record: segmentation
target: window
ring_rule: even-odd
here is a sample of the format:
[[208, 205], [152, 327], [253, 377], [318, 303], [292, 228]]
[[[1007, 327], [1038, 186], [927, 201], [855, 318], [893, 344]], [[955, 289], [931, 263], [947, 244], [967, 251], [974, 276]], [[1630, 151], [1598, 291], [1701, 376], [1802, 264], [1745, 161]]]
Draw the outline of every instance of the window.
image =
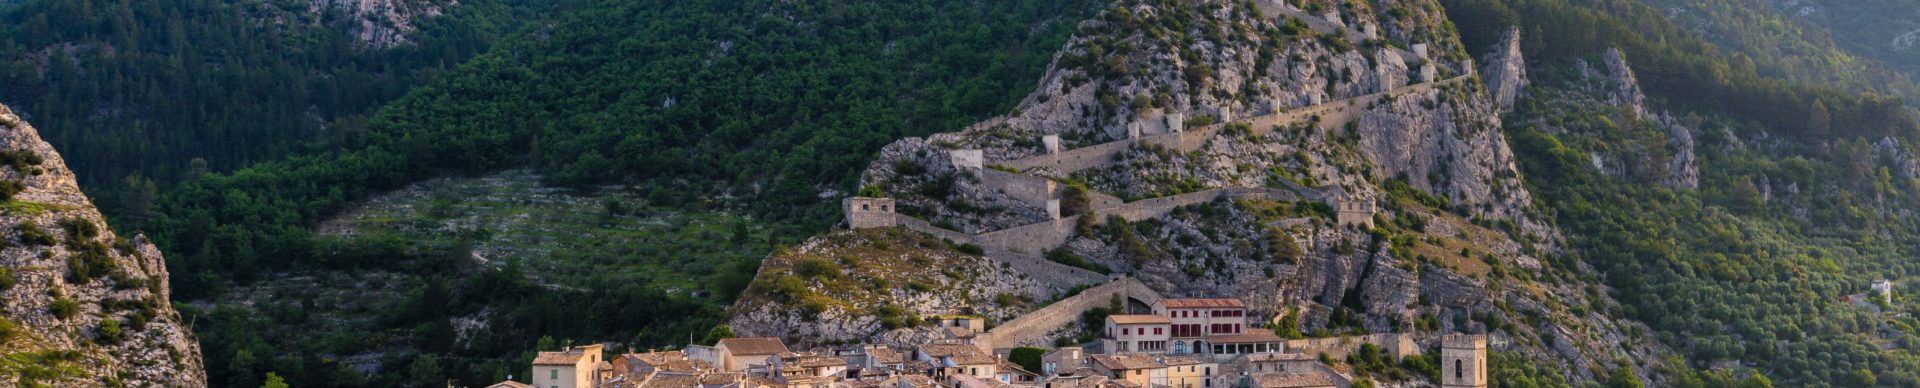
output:
[[1130, 329], [1126, 328], [1123, 328], [1122, 333], [1122, 335], [1130, 335]]
[[1463, 379], [1462, 360], [1456, 359], [1455, 366], [1455, 379]]
[[1158, 335], [1162, 334], [1162, 328], [1157, 327], [1153, 329], [1153, 334]]
[[558, 379], [558, 370], [556, 369], [550, 369], [550, 378], [553, 379]]

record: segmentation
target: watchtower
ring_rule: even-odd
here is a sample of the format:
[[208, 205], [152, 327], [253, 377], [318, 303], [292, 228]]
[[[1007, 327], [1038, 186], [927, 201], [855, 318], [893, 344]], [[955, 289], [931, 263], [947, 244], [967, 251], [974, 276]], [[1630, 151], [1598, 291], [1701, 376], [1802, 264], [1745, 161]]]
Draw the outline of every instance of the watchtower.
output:
[[1359, 198], [1346, 198], [1334, 202], [1337, 223], [1342, 226], [1360, 225], [1370, 229], [1374, 226], [1373, 217], [1377, 209], [1373, 201]]
[[895, 215], [895, 200], [887, 198], [855, 197], [850, 197], [843, 200], [843, 209], [849, 229], [883, 228], [897, 226]]
[[1058, 154], [1061, 150], [1061, 139], [1059, 135], [1043, 135], [1042, 142], [1045, 149], [1048, 154]]
[[1450, 334], [1443, 337], [1441, 354], [1442, 368], [1441, 388], [1483, 388], [1488, 386], [1486, 341], [1486, 335]]

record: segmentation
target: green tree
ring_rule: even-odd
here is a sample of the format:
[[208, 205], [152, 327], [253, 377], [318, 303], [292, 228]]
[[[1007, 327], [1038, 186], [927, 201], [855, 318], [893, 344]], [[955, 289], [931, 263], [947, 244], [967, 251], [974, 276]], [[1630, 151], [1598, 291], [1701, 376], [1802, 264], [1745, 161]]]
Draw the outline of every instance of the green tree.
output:
[[431, 387], [444, 385], [447, 379], [440, 365], [436, 356], [429, 354], [418, 356], [411, 364], [409, 370], [411, 385], [418, 387]]
[[265, 381], [261, 388], [289, 388], [289, 386], [282, 377], [273, 372], [268, 372], [265, 376]]

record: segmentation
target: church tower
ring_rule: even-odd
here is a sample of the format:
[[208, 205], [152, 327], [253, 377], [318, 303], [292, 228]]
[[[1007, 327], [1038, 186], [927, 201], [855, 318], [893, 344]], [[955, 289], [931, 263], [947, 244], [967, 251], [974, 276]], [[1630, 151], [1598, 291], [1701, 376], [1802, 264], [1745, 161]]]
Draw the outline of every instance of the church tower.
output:
[[1487, 366], [1486, 335], [1451, 334], [1442, 337], [1441, 363], [1442, 371], [1441, 388], [1483, 388], [1488, 386]]

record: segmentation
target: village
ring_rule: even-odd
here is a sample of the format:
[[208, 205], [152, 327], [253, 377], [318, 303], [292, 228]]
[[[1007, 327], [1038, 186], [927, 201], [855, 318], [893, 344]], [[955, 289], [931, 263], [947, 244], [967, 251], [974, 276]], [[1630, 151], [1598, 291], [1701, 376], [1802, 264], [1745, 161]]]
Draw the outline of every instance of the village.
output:
[[[825, 387], [1126, 387], [1208, 388], [1213, 387], [1308, 388], [1372, 386], [1373, 382], [1355, 377], [1351, 365], [1333, 360], [1370, 347], [1396, 360], [1421, 354], [1423, 348], [1412, 335], [1395, 334], [1287, 340], [1252, 319], [1240, 299], [1160, 299], [1146, 311], [1106, 316], [1097, 342], [1046, 349], [1036, 362], [1016, 362], [1015, 348], [996, 347], [981, 318], [947, 317], [935, 320], [937, 337], [907, 348], [873, 343], [791, 350], [781, 339], [769, 337], [721, 339], [714, 346], [688, 345], [684, 349], [609, 355], [601, 343], [539, 353], [530, 364], [530, 384], [507, 380], [488, 388], [622, 388], [651, 387], [755, 388], [762, 387], [816, 388]], [[1440, 388], [1488, 387], [1486, 334], [1450, 334], [1426, 340], [1439, 349]]]
[[[1183, 114], [1170, 113], [1148, 125], [1130, 123], [1124, 139], [1069, 149], [1058, 135], [1044, 135], [1041, 154], [989, 164], [980, 149], [948, 149], [942, 162], [997, 192], [1045, 212], [1044, 222], [981, 233], [964, 233], [898, 212], [899, 203], [880, 195], [843, 198], [844, 226], [850, 229], [900, 228], [952, 242], [979, 245], [987, 257], [1063, 289], [1092, 286], [1003, 323], [972, 316], [933, 317], [916, 343], [867, 343], [795, 349], [776, 337], [726, 338], [710, 346], [690, 344], [679, 350], [607, 354], [605, 344], [591, 344], [538, 354], [530, 364], [530, 379], [502, 381], [489, 388], [786, 387], [1176, 387], [1342, 388], [1393, 383], [1450, 388], [1488, 387], [1488, 335], [1387, 333], [1288, 339], [1274, 333], [1279, 317], [1256, 317], [1238, 297], [1168, 298], [1125, 274], [1102, 274], [1050, 261], [1035, 255], [1065, 245], [1083, 214], [1063, 214], [1063, 201], [1071, 195], [1055, 177], [1030, 172], [1041, 168], [1058, 175], [1115, 164], [1120, 152], [1147, 144], [1188, 152], [1201, 147], [1236, 123], [1257, 136], [1302, 121], [1331, 127], [1354, 120], [1362, 106], [1463, 81], [1475, 74], [1470, 61], [1452, 79], [1442, 79], [1424, 43], [1397, 54], [1419, 69], [1415, 79], [1382, 81], [1381, 92], [1332, 101], [1313, 100], [1305, 107], [1284, 110], [1278, 100], [1263, 114], [1237, 116], [1224, 106], [1210, 111], [1213, 122], [1188, 128]], [[1158, 218], [1176, 209], [1226, 197], [1321, 202], [1334, 210], [1334, 224], [1364, 229], [1374, 227], [1375, 202], [1337, 187], [1280, 187], [1228, 187], [1129, 202], [1105, 193], [1085, 192], [1091, 211], [1131, 220]], [[1411, 357], [1438, 369], [1438, 374], [1405, 382], [1376, 382], [1356, 368], [1358, 357], [1383, 358], [1396, 364]], [[1080, 326], [1083, 312], [1110, 305], [1095, 341], [1038, 348], [1034, 340], [1058, 329]], [[1347, 29], [1334, 14], [1310, 15], [1285, 3], [1259, 2], [1266, 10], [1315, 22], [1312, 27], [1359, 41], [1377, 33], [1371, 24]]]

